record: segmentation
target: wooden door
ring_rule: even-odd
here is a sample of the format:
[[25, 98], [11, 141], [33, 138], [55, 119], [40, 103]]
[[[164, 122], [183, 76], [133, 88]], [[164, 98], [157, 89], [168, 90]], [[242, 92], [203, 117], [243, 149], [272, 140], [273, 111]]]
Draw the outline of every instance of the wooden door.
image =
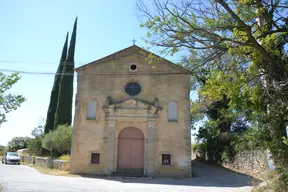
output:
[[144, 167], [144, 136], [140, 129], [134, 128], [129, 128], [131, 127], [123, 129], [119, 134], [118, 141], [118, 164], [117, 168], [124, 169], [143, 169]]

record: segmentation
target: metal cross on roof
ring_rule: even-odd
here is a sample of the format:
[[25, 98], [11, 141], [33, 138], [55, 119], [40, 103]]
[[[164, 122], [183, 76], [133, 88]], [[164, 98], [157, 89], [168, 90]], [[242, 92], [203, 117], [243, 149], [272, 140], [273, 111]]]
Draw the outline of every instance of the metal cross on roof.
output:
[[134, 46], [136, 41], [134, 38], [132, 41]]

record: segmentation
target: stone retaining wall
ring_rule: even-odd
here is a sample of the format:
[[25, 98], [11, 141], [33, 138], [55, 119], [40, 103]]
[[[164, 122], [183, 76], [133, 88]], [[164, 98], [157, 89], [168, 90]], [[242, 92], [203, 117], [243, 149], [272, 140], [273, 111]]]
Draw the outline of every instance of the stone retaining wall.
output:
[[45, 158], [37, 157], [36, 158], [35, 164], [42, 167], [48, 168], [52, 168], [54, 167], [53, 163], [53, 159], [49, 158]]
[[35, 158], [37, 157], [29, 156], [22, 156], [21, 158], [22, 162], [24, 162], [28, 164], [35, 164]]
[[58, 160], [59, 159], [54, 160], [51, 158], [34, 157], [32, 156], [21, 156], [21, 162], [28, 164], [34, 164], [42, 167], [49, 168], [53, 168], [61, 170], [66, 170], [67, 172], [70, 168], [70, 161]]
[[64, 170], [69, 170], [70, 168], [70, 162], [69, 161], [57, 160], [53, 160], [53, 164], [55, 169]]
[[268, 165], [267, 152], [260, 151], [256, 150], [258, 151], [248, 151], [242, 152], [237, 154], [234, 161], [232, 162], [228, 162], [224, 163], [225, 166], [229, 166], [234, 168], [237, 169], [242, 169], [260, 173], [265, 171], [268, 170]]

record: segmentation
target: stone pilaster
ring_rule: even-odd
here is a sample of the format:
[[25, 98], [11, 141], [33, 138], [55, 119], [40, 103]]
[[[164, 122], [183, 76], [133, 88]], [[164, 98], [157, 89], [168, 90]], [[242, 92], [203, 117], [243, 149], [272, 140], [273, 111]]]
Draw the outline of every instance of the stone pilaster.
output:
[[149, 118], [147, 122], [148, 129], [147, 140], [145, 143], [146, 145], [146, 157], [147, 161], [146, 168], [146, 175], [148, 176], [152, 176], [154, 175], [154, 171], [155, 153], [155, 142], [156, 124], [156, 120], [153, 118]]
[[114, 147], [115, 135], [115, 122], [116, 124], [115, 118], [109, 117], [107, 120], [107, 126], [104, 131], [104, 156], [102, 160], [105, 161], [105, 174], [109, 174], [113, 173], [114, 169], [114, 155], [115, 151]]

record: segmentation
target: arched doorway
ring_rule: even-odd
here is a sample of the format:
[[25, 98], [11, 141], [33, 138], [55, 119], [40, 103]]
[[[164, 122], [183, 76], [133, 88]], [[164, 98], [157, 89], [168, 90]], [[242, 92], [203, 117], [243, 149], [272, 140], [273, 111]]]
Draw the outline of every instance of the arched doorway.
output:
[[139, 173], [143, 174], [144, 164], [144, 136], [141, 130], [131, 127], [129, 127], [124, 129], [119, 133], [118, 140], [118, 155], [117, 168], [118, 172], [131, 173]]

